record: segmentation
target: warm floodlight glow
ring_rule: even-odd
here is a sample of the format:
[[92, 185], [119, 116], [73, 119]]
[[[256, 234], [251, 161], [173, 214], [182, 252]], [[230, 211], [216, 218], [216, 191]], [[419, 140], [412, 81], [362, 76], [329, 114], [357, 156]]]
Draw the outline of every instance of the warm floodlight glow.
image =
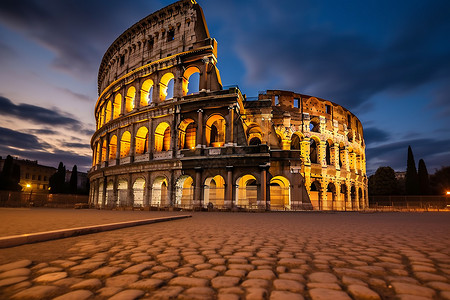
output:
[[450, 195], [450, 191], [448, 191], [447, 190], [446, 195]]
[[29, 188], [31, 187], [31, 184], [26, 184], [26, 187]]

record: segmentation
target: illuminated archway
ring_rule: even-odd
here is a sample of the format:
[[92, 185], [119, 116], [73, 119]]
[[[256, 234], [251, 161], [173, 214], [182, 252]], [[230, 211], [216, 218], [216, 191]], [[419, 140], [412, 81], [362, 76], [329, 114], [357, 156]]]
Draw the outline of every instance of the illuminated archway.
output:
[[188, 208], [192, 208], [193, 204], [194, 191], [193, 178], [187, 175], [183, 175], [177, 180], [176, 187], [175, 206], [187, 209]]
[[364, 207], [363, 194], [362, 190], [360, 187], [358, 190], [359, 209], [362, 209]]
[[355, 186], [352, 186], [350, 191], [351, 201], [351, 208], [354, 209], [356, 208], [356, 190]]
[[318, 146], [320, 143], [320, 142], [317, 138], [313, 137], [311, 137], [310, 140], [310, 162], [313, 163], [320, 163], [319, 160], [319, 155]]
[[139, 178], [137, 179], [136, 179], [133, 185], [133, 193], [134, 199], [133, 206], [136, 207], [143, 207], [144, 205], [144, 197], [145, 183], [145, 179], [143, 178]]
[[154, 80], [148, 79], [144, 81], [141, 88], [141, 94], [140, 105], [141, 107], [149, 105], [152, 101], [153, 93], [153, 88], [154, 84], [153, 81]]
[[310, 120], [310, 124], [309, 127], [311, 132], [315, 132], [319, 133], [320, 131], [320, 121], [318, 117], [314, 117]]
[[169, 124], [166, 122], [162, 122], [156, 127], [155, 132], [155, 151], [157, 152], [166, 151], [170, 150], [170, 141], [171, 137], [170, 128]]
[[340, 193], [341, 197], [341, 201], [343, 202], [344, 211], [345, 210], [347, 209], [348, 197], [347, 186], [345, 184], [341, 184]]
[[196, 67], [190, 67], [188, 68], [187, 68], [183, 75], [183, 82], [182, 84], [183, 96], [189, 95], [195, 93], [199, 92], [200, 78], [200, 72], [198, 68]]
[[290, 183], [288, 179], [282, 176], [274, 176], [270, 181], [270, 206], [271, 210], [281, 210], [290, 209]]
[[147, 153], [148, 148], [148, 129], [144, 126], [143, 126], [139, 128], [136, 134], [135, 143], [135, 153], [139, 155], [139, 154], [143, 154]]
[[262, 138], [262, 131], [260, 127], [256, 124], [251, 124], [249, 127], [248, 131], [247, 129], [247, 136], [248, 144], [251, 145], [257, 145], [261, 144]]
[[110, 101], [109, 100], [106, 106], [105, 115], [105, 124], [109, 122], [111, 119], [112, 106], [112, 102]]
[[109, 160], [112, 160], [116, 158], [117, 146], [117, 136], [115, 135], [113, 135], [110, 140], [109, 147]]
[[105, 107], [102, 107], [99, 114], [98, 121], [98, 128], [101, 128], [104, 124]]
[[99, 164], [100, 163], [101, 153], [101, 147], [100, 142], [97, 142], [96, 146], [95, 149], [96, 147], [95, 158], [95, 164]]
[[132, 86], [128, 88], [128, 89], [126, 97], [125, 106], [126, 113], [128, 113], [132, 111], [134, 107], [135, 104], [134, 103], [135, 99], [136, 91], [135, 87]]
[[240, 207], [249, 208], [253, 207], [257, 205], [257, 184], [256, 179], [253, 175], [247, 174], [237, 179], [236, 184], [236, 205]]
[[322, 201], [321, 189], [322, 191], [321, 183], [317, 180], [316, 180], [312, 182], [310, 188], [310, 201], [314, 208], [321, 210], [323, 205], [322, 203], [323, 199]]
[[296, 133], [294, 133], [291, 137], [291, 142], [290, 149], [293, 150], [301, 150], [301, 144], [302, 138]]
[[327, 196], [328, 208], [330, 208], [333, 210], [337, 209], [336, 204], [336, 188], [334, 184], [335, 183], [330, 182], [327, 187]]
[[225, 184], [223, 177], [219, 175], [215, 175], [217, 176], [206, 178], [204, 186], [204, 202], [203, 204], [206, 208], [210, 202], [214, 207], [218, 207], [220, 208], [224, 206]]
[[113, 119], [115, 119], [119, 117], [121, 113], [122, 97], [120, 93], [117, 93], [114, 99], [113, 108]]
[[173, 87], [174, 75], [170, 72], [163, 75], [160, 82], [160, 100], [162, 101], [173, 98]]
[[193, 119], [184, 119], [181, 123], [179, 127], [179, 146], [178, 144], [179, 149], [195, 149], [196, 143], [196, 125]]
[[120, 179], [118, 185], [118, 197], [117, 206], [122, 207], [127, 206], [128, 198], [128, 182], [124, 179]]
[[130, 154], [130, 149], [131, 135], [129, 131], [127, 131], [123, 133], [120, 143], [120, 158], [128, 157]]
[[101, 154], [101, 162], [105, 162], [106, 160], [107, 145], [107, 141], [105, 140], [104, 140], [102, 145]]
[[220, 115], [213, 115], [207, 120], [206, 125], [205, 133], [206, 141], [208, 147], [221, 147], [223, 146], [225, 142], [225, 138], [226, 124], [225, 119]]
[[168, 188], [168, 183], [167, 178], [166, 178], [162, 176], [158, 176], [154, 181], [152, 187], [152, 193], [151, 206], [158, 206], [156, 207], [163, 206], [163, 207], [167, 204]]
[[329, 165], [334, 165], [334, 144], [332, 140], [328, 140], [326, 141], [325, 156], [326, 164]]

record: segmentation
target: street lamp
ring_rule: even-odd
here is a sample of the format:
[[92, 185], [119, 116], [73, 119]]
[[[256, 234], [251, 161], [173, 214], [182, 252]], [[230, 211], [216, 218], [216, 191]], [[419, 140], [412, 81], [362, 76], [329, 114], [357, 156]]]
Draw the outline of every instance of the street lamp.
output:
[[26, 184], [26, 187], [30, 189], [29, 200], [28, 202], [29, 206], [32, 206], [32, 202], [31, 200], [32, 194], [32, 190], [31, 186], [32, 188], [31, 184], [27, 183], [29, 184]]

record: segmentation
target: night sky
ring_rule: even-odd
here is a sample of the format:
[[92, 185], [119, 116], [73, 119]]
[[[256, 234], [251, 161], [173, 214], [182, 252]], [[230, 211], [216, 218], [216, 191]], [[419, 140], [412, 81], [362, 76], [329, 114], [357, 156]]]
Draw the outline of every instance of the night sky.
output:
[[[218, 66], [224, 86], [237, 84], [247, 96], [252, 97], [266, 89], [283, 89], [327, 99], [346, 107], [360, 119], [363, 125], [366, 144], [367, 170], [370, 176], [379, 166], [390, 166], [399, 171], [406, 170], [407, 148], [411, 144], [417, 163], [420, 158], [424, 159], [430, 173], [450, 163], [450, 1], [378, 0], [371, 1], [351, 0], [334, 1], [268, 0], [204, 0], [199, 2], [204, 11], [210, 33], [218, 42]], [[11, 155], [38, 161], [42, 164], [56, 167], [61, 160], [69, 170], [76, 163], [79, 171], [87, 171], [91, 164], [90, 138], [95, 129], [94, 106], [97, 99], [97, 71], [103, 55], [112, 42], [124, 31], [139, 20], [174, 1], [140, 0], [136, 1], [24, 0], [1, 0], [0, 6], [0, 156]]]

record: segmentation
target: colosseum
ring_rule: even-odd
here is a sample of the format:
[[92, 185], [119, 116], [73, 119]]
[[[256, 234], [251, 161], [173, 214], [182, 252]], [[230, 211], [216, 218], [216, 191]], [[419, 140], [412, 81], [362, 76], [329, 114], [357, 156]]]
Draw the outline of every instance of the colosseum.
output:
[[217, 41], [210, 36], [202, 9], [194, 0], [181, 0], [146, 17], [129, 28], [114, 41], [103, 57], [98, 74], [98, 100], [95, 107], [96, 129], [91, 141], [93, 152], [93, 166], [89, 173], [90, 183], [90, 203], [99, 208], [247, 210], [360, 210], [368, 206], [365, 148], [362, 125], [356, 116], [343, 107], [330, 101], [289, 91], [268, 90], [248, 99], [237, 86], [223, 88], [217, 65]]

